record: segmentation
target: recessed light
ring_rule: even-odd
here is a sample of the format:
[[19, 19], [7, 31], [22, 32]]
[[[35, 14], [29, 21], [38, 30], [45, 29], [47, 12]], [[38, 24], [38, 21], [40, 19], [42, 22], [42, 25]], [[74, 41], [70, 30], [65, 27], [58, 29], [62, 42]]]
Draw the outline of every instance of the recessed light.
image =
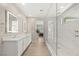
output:
[[61, 9], [65, 7], [63, 6], [60, 7]]
[[25, 3], [22, 3], [22, 5], [25, 5]]

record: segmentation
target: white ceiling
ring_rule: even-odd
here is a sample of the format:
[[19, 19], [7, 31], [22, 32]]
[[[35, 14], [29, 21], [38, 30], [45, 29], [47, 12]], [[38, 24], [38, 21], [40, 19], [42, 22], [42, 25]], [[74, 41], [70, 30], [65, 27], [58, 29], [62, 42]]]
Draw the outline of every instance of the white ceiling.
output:
[[69, 8], [74, 4], [72, 3], [58, 3], [57, 6], [57, 14], [60, 15]]
[[[16, 4], [16, 5], [18, 8], [25, 16], [30, 17], [55, 17], [56, 15], [56, 9], [57, 9], [57, 13], [60, 15], [61, 14], [66, 10], [73, 4], [71, 3], [59, 3], [57, 4], [57, 8], [56, 7], [56, 3], [24, 3], [26, 4], [18, 3], [20, 4]], [[40, 12], [40, 10], [41, 10], [41, 11]]]

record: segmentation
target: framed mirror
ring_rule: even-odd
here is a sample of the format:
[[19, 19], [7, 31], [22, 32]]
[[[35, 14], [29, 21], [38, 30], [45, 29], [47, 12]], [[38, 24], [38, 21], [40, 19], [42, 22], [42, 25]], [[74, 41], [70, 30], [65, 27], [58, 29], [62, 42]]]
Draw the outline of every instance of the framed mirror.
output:
[[18, 21], [15, 15], [8, 11], [7, 12], [7, 32], [13, 33], [17, 33], [18, 31]]

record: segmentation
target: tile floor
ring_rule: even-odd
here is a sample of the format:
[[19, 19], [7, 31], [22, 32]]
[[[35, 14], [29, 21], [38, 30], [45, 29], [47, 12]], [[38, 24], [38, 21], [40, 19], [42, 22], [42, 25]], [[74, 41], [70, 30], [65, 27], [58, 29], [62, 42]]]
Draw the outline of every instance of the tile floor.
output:
[[27, 52], [26, 50], [23, 56], [50, 56], [49, 52], [46, 46], [42, 37], [38, 37], [37, 39], [33, 40], [31, 44], [27, 50]]

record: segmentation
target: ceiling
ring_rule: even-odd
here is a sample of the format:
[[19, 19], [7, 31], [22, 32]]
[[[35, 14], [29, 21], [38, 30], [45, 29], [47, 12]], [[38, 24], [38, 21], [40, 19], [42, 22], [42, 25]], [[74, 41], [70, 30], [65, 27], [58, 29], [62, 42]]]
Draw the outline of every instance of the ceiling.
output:
[[56, 10], [57, 8], [57, 14], [60, 15], [72, 5], [72, 3], [58, 3], [56, 8], [56, 4], [57, 3], [20, 3], [16, 4], [16, 5], [19, 11], [20, 10], [25, 16], [30, 17], [55, 17], [56, 15]]
[[74, 4], [72, 3], [58, 3], [57, 6], [57, 15], [60, 15], [69, 8]]

